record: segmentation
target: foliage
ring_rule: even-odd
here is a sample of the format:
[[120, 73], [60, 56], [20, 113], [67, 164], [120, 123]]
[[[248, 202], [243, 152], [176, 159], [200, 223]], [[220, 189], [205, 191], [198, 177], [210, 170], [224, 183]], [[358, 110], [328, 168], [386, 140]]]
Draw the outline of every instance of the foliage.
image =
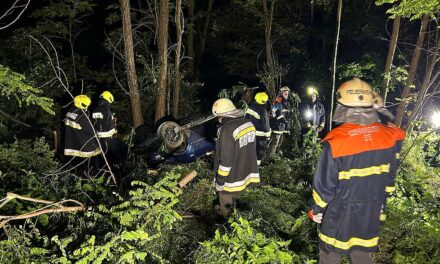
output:
[[262, 234], [252, 228], [250, 222], [240, 217], [234, 217], [229, 220], [232, 229], [231, 232], [221, 235], [219, 230], [215, 231], [215, 236], [213, 240], [200, 243], [202, 247], [196, 254], [196, 263], [289, 263], [298, 262], [299, 258], [292, 252], [287, 249], [290, 241], [285, 242], [267, 238]]
[[397, 15], [404, 17], [408, 17], [412, 20], [416, 19], [420, 19], [425, 13], [433, 17], [437, 16], [440, 9], [440, 0], [405, 0], [401, 1], [395, 0], [376, 0], [376, 5], [391, 4], [395, 4], [394, 6], [387, 10], [387, 13], [391, 15], [391, 18], [393, 18]]
[[33, 105], [37, 105], [46, 112], [52, 115], [56, 113], [51, 109], [54, 103], [52, 99], [47, 97], [41, 96], [42, 90], [29, 85], [24, 76], [11, 70], [8, 68], [0, 65], [0, 95], [9, 99], [15, 99], [20, 107], [24, 104], [28, 106]]

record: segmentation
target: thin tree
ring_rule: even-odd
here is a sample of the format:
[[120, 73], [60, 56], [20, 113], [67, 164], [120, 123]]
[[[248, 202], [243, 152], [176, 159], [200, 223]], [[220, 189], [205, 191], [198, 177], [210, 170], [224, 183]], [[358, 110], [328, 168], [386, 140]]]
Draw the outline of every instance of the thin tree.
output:
[[435, 70], [440, 60], [440, 40], [438, 34], [439, 30], [438, 29], [432, 34], [435, 34], [434, 38], [435, 42], [434, 47], [428, 49], [427, 62], [425, 69], [424, 77], [418, 93], [417, 94], [417, 98], [415, 103], [414, 108], [409, 118], [407, 128], [407, 132], [411, 131], [413, 126], [412, 121], [415, 120], [420, 113], [424, 105], [424, 101], [425, 103], [427, 98], [428, 100], [427, 94], [429, 90], [433, 90], [431, 88], [435, 86], [436, 82], [440, 75], [440, 69]]
[[206, 43], [207, 37], [208, 39], [208, 34], [211, 16], [214, 0], [209, 0], [208, 3], [207, 13], [205, 22], [200, 40], [200, 47], [198, 55], [198, 63], [200, 63], [203, 54], [205, 49]]
[[268, 84], [268, 88], [269, 92], [271, 95], [275, 95], [275, 88], [274, 77], [272, 76], [274, 73], [274, 63], [272, 43], [271, 37], [272, 29], [273, 18], [275, 3], [276, 0], [272, 0], [271, 2], [270, 11], [268, 8], [267, 4], [267, 0], [263, 0], [263, 7], [265, 22], [265, 39], [266, 59], [266, 63], [267, 71], [268, 71], [270, 75], [270, 79]]
[[167, 59], [168, 49], [168, 32], [169, 10], [169, 0], [160, 0], [159, 10], [158, 41], [159, 60], [160, 68], [159, 84], [157, 93], [156, 97], [156, 101], [155, 122], [156, 122], [160, 119], [166, 115], [167, 83], [168, 63]]
[[133, 125], [135, 128], [143, 124], [143, 119], [140, 100], [135, 64], [132, 31], [131, 24], [130, 9], [130, 5], [129, 0], [120, 0], [122, 21], [123, 37], [124, 41], [125, 61], [126, 59], [127, 76], [130, 93], [130, 97], [132, 112]]
[[426, 30], [429, 20], [429, 15], [423, 15], [421, 22], [420, 30], [418, 36], [413, 54], [411, 61], [408, 77], [405, 85], [401, 95], [401, 100], [397, 108], [395, 124], [400, 127], [403, 121], [404, 115], [408, 102], [410, 95], [410, 89], [413, 85], [418, 66], [421, 50], [423, 46], [424, 40], [426, 34]]
[[381, 91], [381, 95], [383, 98], [384, 102], [386, 102], [389, 83], [390, 83], [390, 77], [392, 64], [397, 44], [398, 34], [399, 36], [400, 20], [400, 16], [398, 15], [394, 18], [393, 23], [393, 25], [390, 43], [385, 66], [384, 74], [384, 78], [382, 84]]
[[181, 20], [181, 0], [176, 0], [175, 20], [176, 26], [176, 31], [177, 39], [175, 57], [175, 80], [173, 98], [173, 116], [178, 119], [178, 114], [180, 95], [180, 83], [181, 85], [180, 76], [180, 61], [181, 57], [182, 39], [183, 30]]
[[186, 40], [186, 48], [188, 51], [188, 58], [189, 56], [188, 65], [188, 73], [193, 74], [194, 74], [194, 61], [195, 57], [194, 46], [194, 37], [195, 19], [194, 15], [195, 5], [195, 0], [188, 0], [188, 17], [189, 21], [188, 26], [188, 32]]
[[331, 108], [329, 120], [330, 120], [329, 125], [329, 130], [333, 129], [332, 128], [332, 120], [333, 112], [334, 100], [336, 81], [336, 69], [337, 57], [339, 40], [340, 30], [341, 25], [342, 7], [343, 2], [344, 1], [340, 0], [338, 1], [337, 14], [337, 27], [335, 43], [334, 52], [333, 62], [332, 75], [332, 85], [331, 104]]

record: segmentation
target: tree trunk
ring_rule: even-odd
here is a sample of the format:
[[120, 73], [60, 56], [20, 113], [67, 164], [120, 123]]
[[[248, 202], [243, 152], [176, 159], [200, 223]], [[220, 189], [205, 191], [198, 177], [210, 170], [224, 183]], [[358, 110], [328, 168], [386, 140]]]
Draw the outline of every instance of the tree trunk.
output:
[[266, 61], [267, 71], [269, 72], [270, 76], [270, 80], [268, 84], [269, 88], [268, 86], [269, 93], [273, 96], [275, 95], [275, 88], [274, 77], [272, 76], [274, 73], [274, 62], [272, 45], [271, 38], [271, 33], [273, 18], [273, 14], [274, 10], [275, 0], [272, 0], [270, 10], [268, 10], [267, 4], [267, 0], [263, 0], [263, 8], [265, 19], [265, 41], [266, 57]]
[[180, 76], [180, 65], [182, 41], [182, 34], [183, 32], [181, 22], [181, 0], [176, 0], [175, 20], [176, 26], [176, 31], [177, 39], [175, 57], [175, 80], [173, 98], [173, 116], [178, 119], [178, 114], [180, 95], [180, 83], [181, 85]]
[[124, 41], [125, 61], [126, 59], [127, 76], [130, 93], [130, 97], [132, 112], [133, 125], [135, 128], [143, 124], [143, 118], [141, 109], [140, 98], [138, 88], [137, 78], [135, 66], [134, 53], [130, 13], [130, 7], [129, 0], [120, 0], [122, 20], [122, 25]]
[[343, 2], [344, 1], [340, 0], [338, 1], [337, 18], [337, 27], [335, 43], [334, 52], [333, 64], [332, 73], [332, 83], [331, 104], [331, 109], [329, 118], [330, 122], [329, 123], [329, 130], [333, 129], [332, 128], [332, 120], [334, 103], [334, 99], [336, 82], [336, 69], [337, 57], [339, 40], [340, 30], [341, 25], [342, 7]]
[[159, 15], [158, 49], [159, 53], [160, 74], [159, 79], [159, 85], [156, 97], [156, 101], [155, 122], [156, 122], [160, 119], [166, 115], [166, 109], [167, 87], [167, 61], [168, 39], [168, 27], [169, 13], [168, 6], [169, 0], [160, 0]]
[[194, 75], [194, 61], [195, 57], [194, 48], [194, 33], [195, 21], [194, 16], [195, 4], [195, 0], [188, 0], [188, 15], [189, 21], [188, 28], [187, 43], [188, 57], [189, 57], [188, 64], [188, 71], [190, 75]]
[[394, 55], [397, 44], [398, 34], [399, 36], [400, 20], [400, 16], [396, 16], [394, 19], [392, 33], [387, 57], [385, 67], [384, 74], [384, 78], [382, 83], [381, 92], [381, 96], [383, 97], [384, 103], [385, 104], [386, 103], [387, 95], [388, 88], [390, 80], [391, 69]]
[[417, 95], [417, 100], [415, 104], [414, 108], [408, 121], [408, 127], [407, 131], [409, 134], [413, 127], [412, 122], [419, 114], [424, 104], [428, 90], [430, 89], [440, 75], [440, 71], [437, 71], [433, 77], [434, 70], [440, 58], [439, 56], [440, 46], [440, 40], [436, 39], [438, 44], [428, 52], [433, 55], [428, 55], [426, 68], [424, 78], [419, 91]]
[[427, 27], [429, 20], [429, 15], [423, 15], [421, 23], [420, 31], [417, 39], [416, 46], [414, 50], [411, 62], [410, 67], [408, 78], [404, 88], [401, 95], [402, 102], [401, 100], [397, 109], [395, 124], [400, 127], [402, 124], [410, 93], [410, 89], [413, 84], [416, 73], [417, 73], [418, 63], [420, 57], [421, 49], [423, 45]]
[[200, 63], [202, 56], [204, 52], [207, 38], [208, 34], [209, 27], [212, 9], [213, 7], [214, 0], [209, 0], [208, 5], [207, 14], [203, 30], [201, 38], [201, 44], [198, 56], [198, 62]]

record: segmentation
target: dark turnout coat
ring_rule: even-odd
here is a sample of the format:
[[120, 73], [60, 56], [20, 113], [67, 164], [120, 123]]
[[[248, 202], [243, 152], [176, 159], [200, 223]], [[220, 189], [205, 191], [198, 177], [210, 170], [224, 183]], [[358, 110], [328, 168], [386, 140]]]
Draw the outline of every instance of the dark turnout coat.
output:
[[80, 109], [74, 106], [67, 112], [64, 122], [65, 126], [65, 144], [64, 155], [69, 156], [73, 156], [86, 158], [98, 155], [101, 152], [98, 146], [97, 140], [94, 135], [93, 128], [91, 124], [88, 120], [86, 114]]
[[356, 124], [346, 123], [331, 131], [323, 140], [323, 150], [318, 162], [313, 181], [313, 197], [315, 204], [313, 208], [314, 214], [324, 212], [323, 219], [318, 234], [321, 242], [331, 250], [344, 254], [348, 253], [353, 249], [371, 252], [376, 250], [379, 238], [380, 218], [381, 210], [385, 205], [388, 194], [395, 190], [394, 183], [402, 141], [406, 138], [404, 131], [397, 127], [374, 123], [364, 126]]
[[288, 100], [286, 100], [283, 96], [279, 95], [280, 96], [277, 96], [273, 103], [272, 110], [272, 117], [273, 117], [270, 122], [271, 130], [272, 128], [272, 133], [277, 134], [283, 134], [287, 132], [290, 118], [290, 108]]
[[218, 192], [231, 193], [240, 193], [248, 186], [256, 184], [260, 182], [256, 153], [256, 130], [253, 124], [246, 119], [242, 118], [223, 118], [218, 130], [218, 137], [216, 147], [214, 169], [216, 173], [216, 189]]
[[256, 131], [257, 157], [259, 164], [267, 148], [268, 141], [271, 135], [271, 129], [269, 123], [269, 118], [268, 113], [265, 107], [265, 105], [259, 104], [254, 101], [250, 104], [248, 109], [247, 109], [245, 117], [250, 120], [255, 127]]
[[114, 117], [111, 111], [110, 104], [104, 99], [100, 98], [98, 102], [98, 104], [94, 109], [92, 114], [92, 118], [94, 121], [97, 132], [99, 138], [111, 138], [113, 135], [117, 133], [116, 126], [115, 127]]

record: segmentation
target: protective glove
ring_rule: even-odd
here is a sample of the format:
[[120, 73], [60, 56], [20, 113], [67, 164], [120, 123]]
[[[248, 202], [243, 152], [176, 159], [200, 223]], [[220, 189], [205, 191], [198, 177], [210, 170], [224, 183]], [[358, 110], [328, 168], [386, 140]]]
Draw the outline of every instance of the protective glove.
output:
[[308, 213], [309, 218], [313, 221], [319, 224], [322, 222], [323, 214], [321, 213], [319, 213], [315, 215], [313, 212], [313, 210], [309, 210]]
[[319, 133], [324, 129], [320, 126], [316, 128], [316, 131]]

